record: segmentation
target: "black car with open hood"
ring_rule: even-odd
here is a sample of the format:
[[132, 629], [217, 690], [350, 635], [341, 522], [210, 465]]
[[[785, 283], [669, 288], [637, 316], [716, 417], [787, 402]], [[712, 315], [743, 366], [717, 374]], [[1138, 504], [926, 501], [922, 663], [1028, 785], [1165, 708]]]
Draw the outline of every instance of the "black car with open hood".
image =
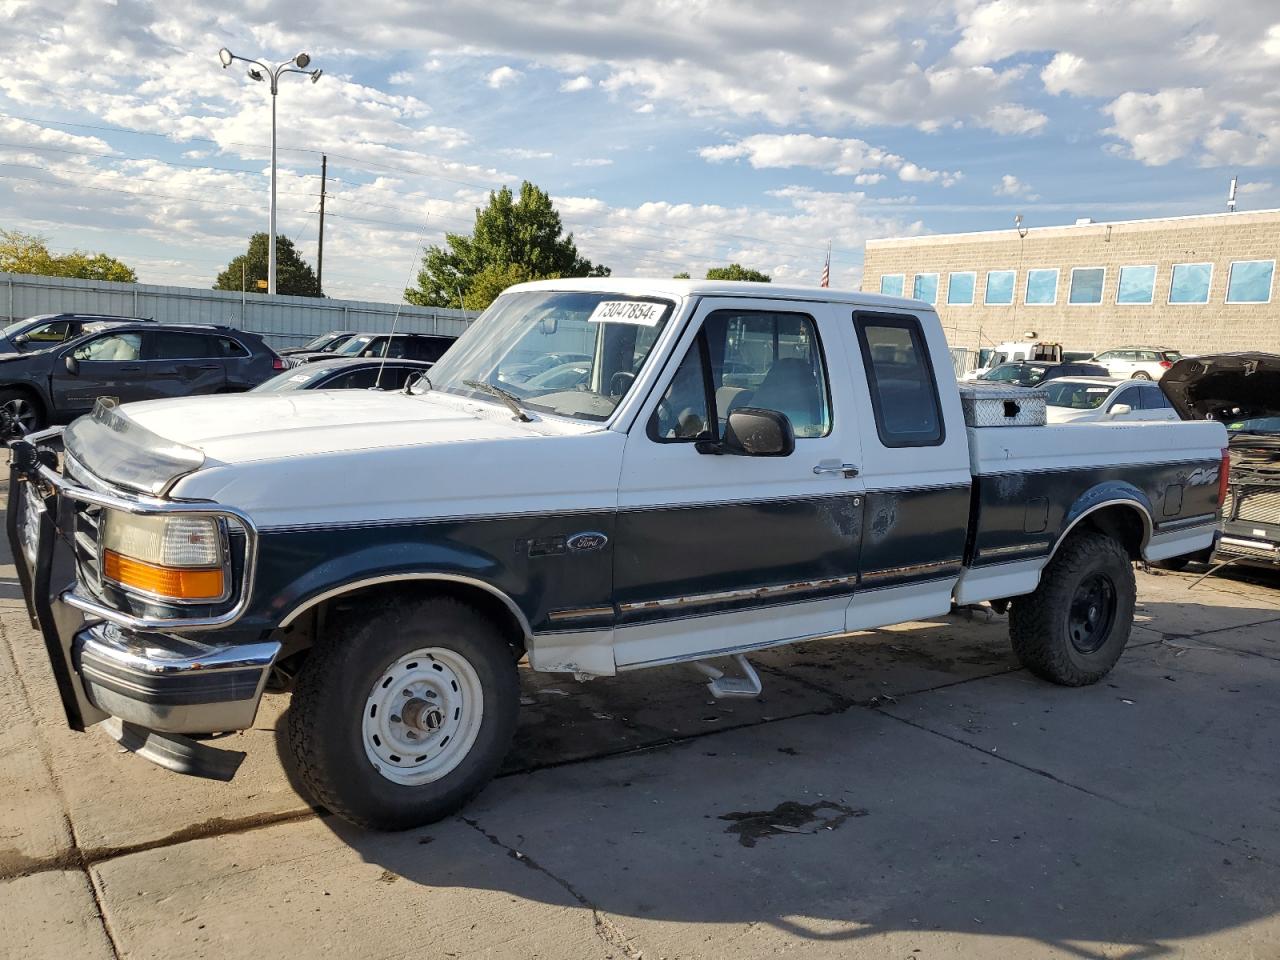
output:
[[1223, 505], [1222, 535], [1217, 551], [1223, 558], [1280, 565], [1280, 355], [1252, 352], [1209, 355], [1183, 359], [1173, 366], [1159, 384], [1184, 419], [1213, 419], [1224, 423], [1228, 431], [1231, 464], [1228, 493]]

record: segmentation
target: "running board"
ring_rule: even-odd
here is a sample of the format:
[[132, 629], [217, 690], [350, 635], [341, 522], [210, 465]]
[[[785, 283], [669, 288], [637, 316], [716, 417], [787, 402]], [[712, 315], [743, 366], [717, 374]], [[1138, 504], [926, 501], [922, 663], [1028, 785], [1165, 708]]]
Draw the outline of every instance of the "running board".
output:
[[729, 676], [709, 663], [702, 661], [694, 661], [689, 665], [708, 678], [707, 688], [716, 699], [731, 698], [756, 698], [762, 693], [762, 683], [759, 676], [743, 654], [739, 654], [732, 657], [741, 671], [741, 676]]

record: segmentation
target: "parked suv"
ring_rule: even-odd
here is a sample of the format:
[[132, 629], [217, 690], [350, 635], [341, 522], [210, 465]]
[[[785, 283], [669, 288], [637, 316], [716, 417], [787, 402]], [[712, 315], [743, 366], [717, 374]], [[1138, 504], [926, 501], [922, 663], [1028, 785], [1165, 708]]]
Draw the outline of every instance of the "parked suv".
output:
[[1122, 347], [1105, 351], [1094, 357], [1092, 362], [1104, 366], [1111, 377], [1154, 380], [1159, 380], [1170, 367], [1183, 357], [1178, 351], [1151, 347]]
[[290, 355], [290, 361], [303, 363], [338, 357], [385, 357], [393, 359], [409, 359], [436, 362], [453, 343], [456, 338], [450, 336], [409, 333], [387, 334], [361, 333], [353, 336], [334, 352], [301, 352]]
[[11, 323], [0, 330], [0, 353], [25, 352], [42, 350], [80, 336], [86, 325], [105, 321], [144, 322], [149, 318], [80, 313], [62, 313], [38, 315]]
[[284, 362], [256, 335], [224, 326], [168, 324], [131, 320], [86, 325], [80, 337], [43, 351], [0, 357], [0, 407], [22, 433], [28, 433], [52, 423], [65, 422], [90, 411], [98, 397], [112, 397], [120, 402], [246, 391], [284, 369]]
[[334, 353], [357, 334], [353, 331], [344, 331], [334, 330], [317, 337], [303, 345], [279, 350], [278, 353], [283, 357], [314, 353]]

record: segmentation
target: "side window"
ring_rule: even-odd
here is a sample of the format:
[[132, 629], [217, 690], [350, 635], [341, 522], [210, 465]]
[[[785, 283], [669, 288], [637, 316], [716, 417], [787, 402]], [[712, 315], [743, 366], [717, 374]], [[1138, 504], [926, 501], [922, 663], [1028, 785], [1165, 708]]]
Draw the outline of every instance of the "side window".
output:
[[714, 439], [722, 435], [729, 413], [741, 407], [765, 408], [786, 414], [798, 439], [822, 437], [830, 433], [832, 417], [824, 361], [813, 317], [798, 313], [725, 310], [710, 315], [680, 366], [650, 425], [650, 436], [659, 440], [694, 440], [704, 433]]
[[378, 337], [370, 341], [366, 347], [360, 351], [359, 356], [364, 357], [380, 357], [385, 355], [388, 348], [389, 338], [385, 337]]
[[40, 325], [28, 331], [27, 336], [28, 342], [55, 343], [61, 342], [68, 338], [69, 332], [69, 321], [56, 321]]
[[[340, 374], [323, 384], [321, 389], [368, 389], [373, 387], [378, 373], [377, 367], [373, 367]], [[392, 374], [388, 371], [384, 375], [384, 384], [391, 378]]]
[[249, 350], [240, 342], [229, 337], [216, 337], [215, 340], [219, 354], [224, 357], [245, 357], [250, 355]]
[[162, 360], [178, 360], [211, 358], [219, 355], [211, 338], [203, 335], [169, 331], [156, 331], [151, 334], [153, 341], [153, 359]]
[[1172, 405], [1159, 386], [1152, 384], [1139, 386], [1138, 391], [1143, 410], [1159, 410], [1172, 409]]
[[72, 355], [75, 359], [85, 361], [115, 361], [119, 362], [138, 361], [141, 356], [142, 337], [140, 333], [123, 333], [100, 336], [76, 347]]
[[1129, 405], [1132, 409], [1137, 410], [1142, 409], [1140, 398], [1135, 388], [1128, 388], [1118, 392], [1111, 402], [1107, 407], [1108, 413], [1118, 405]]
[[946, 439], [933, 370], [918, 320], [913, 317], [862, 313], [853, 315], [867, 377], [879, 438], [886, 447], [928, 446], [941, 444]]

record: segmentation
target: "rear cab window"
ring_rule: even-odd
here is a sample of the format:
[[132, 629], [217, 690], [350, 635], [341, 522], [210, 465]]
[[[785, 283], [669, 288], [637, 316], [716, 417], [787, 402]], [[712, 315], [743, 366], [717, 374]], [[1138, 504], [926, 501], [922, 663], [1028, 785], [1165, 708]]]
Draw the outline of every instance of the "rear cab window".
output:
[[919, 320], [912, 316], [858, 312], [853, 318], [872, 402], [874, 417], [880, 441], [886, 447], [936, 446], [945, 442], [945, 430], [934, 372]]

